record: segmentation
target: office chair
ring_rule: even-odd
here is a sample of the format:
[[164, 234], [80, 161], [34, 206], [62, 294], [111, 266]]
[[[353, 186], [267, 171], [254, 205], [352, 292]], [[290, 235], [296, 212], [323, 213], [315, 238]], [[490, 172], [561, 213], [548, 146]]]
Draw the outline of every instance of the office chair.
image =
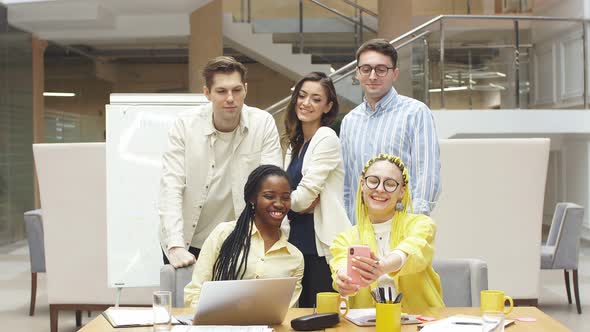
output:
[[30, 257], [31, 271], [31, 294], [29, 315], [33, 317], [35, 309], [37, 285], [37, 272], [46, 272], [43, 223], [42, 210], [40, 209], [24, 212], [24, 220], [28, 243]]
[[578, 276], [578, 262], [579, 256], [580, 238], [584, 212], [584, 208], [574, 203], [559, 203], [556, 207], [549, 233], [549, 236], [546, 244], [541, 246], [541, 269], [563, 269], [567, 295], [569, 304], [572, 304], [570, 285], [569, 270], [573, 270], [573, 279], [575, 300], [578, 314], [581, 314], [581, 306], [579, 297]]
[[443, 301], [447, 307], [474, 307], [480, 305], [480, 291], [488, 289], [488, 272], [486, 262], [478, 259], [434, 259], [432, 264], [435, 271], [439, 274], [443, 291]]
[[194, 265], [192, 265], [178, 269], [176, 269], [170, 264], [166, 264], [161, 268], [160, 275], [160, 290], [165, 291], [170, 291], [172, 295], [172, 307], [184, 307], [184, 287], [191, 281]]

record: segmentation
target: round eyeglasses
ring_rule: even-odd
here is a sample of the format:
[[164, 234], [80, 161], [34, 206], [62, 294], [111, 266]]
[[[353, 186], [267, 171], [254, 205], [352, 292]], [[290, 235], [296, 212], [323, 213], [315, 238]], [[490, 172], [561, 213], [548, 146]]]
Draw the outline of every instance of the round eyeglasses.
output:
[[[370, 189], [377, 189], [381, 182], [380, 178], [376, 176], [370, 175], [371, 176], [366, 176], [364, 179], [365, 185]], [[391, 193], [395, 192], [398, 187], [399, 187], [399, 183], [395, 180], [390, 178], [388, 179], [384, 179], [383, 182], [383, 187], [386, 192], [390, 192]]]
[[388, 67], [385, 65], [378, 65], [374, 67], [371, 66], [367, 64], [365, 64], [357, 67], [360, 74], [364, 76], [369, 76], [373, 70], [375, 71], [375, 75], [381, 77], [382, 77], [386, 76], [389, 70], [392, 70], [396, 67]]

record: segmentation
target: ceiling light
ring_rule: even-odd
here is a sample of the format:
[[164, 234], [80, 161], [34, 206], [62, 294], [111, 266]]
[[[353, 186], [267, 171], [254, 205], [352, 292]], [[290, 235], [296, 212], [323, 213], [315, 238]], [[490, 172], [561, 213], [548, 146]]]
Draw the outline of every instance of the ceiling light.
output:
[[45, 92], [44, 91], [43, 96], [50, 97], [73, 97], [77, 94], [73, 93], [65, 92]]
[[0, 0], [0, 3], [2, 3], [6, 5], [19, 4], [33, 3], [42, 2], [52, 2], [56, 0]]
[[[444, 89], [445, 92], [450, 91], [457, 91], [466, 90], [469, 88], [466, 86], [459, 86], [457, 87], [448, 87]], [[429, 92], [441, 92], [441, 89], [439, 88], [435, 88], [433, 89], [429, 89]]]

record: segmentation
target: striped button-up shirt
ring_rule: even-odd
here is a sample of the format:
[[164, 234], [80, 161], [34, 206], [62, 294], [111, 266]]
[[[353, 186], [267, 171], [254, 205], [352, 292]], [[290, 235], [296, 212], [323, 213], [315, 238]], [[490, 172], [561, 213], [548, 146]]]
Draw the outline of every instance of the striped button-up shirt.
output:
[[342, 122], [340, 133], [345, 172], [344, 191], [344, 200], [348, 215], [351, 221], [356, 225], [355, 206], [356, 195], [362, 170], [366, 162], [380, 153], [385, 153], [400, 157], [409, 171], [411, 192], [413, 201], [414, 213], [430, 214], [441, 191], [439, 147], [433, 114], [425, 104], [414, 99], [400, 95], [393, 89], [378, 102], [374, 111], [366, 100], [345, 116]]

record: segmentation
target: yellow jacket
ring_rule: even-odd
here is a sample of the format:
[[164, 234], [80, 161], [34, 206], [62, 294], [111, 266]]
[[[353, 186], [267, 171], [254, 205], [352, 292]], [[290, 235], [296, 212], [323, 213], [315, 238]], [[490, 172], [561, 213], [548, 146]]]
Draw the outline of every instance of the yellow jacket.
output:
[[[402, 307], [405, 313], [419, 313], [430, 307], [444, 307], [440, 278], [432, 267], [432, 260], [434, 252], [433, 244], [436, 231], [436, 224], [428, 216], [420, 214], [403, 214], [401, 218], [394, 218], [390, 238], [391, 250], [400, 249], [408, 255], [405, 263], [399, 271], [389, 274], [394, 280], [398, 291], [403, 293]], [[347, 263], [348, 247], [352, 245], [368, 245], [373, 252], [377, 252], [377, 245], [372, 224], [366, 223], [365, 227], [354, 226], [338, 235], [330, 248], [333, 258], [330, 262], [333, 280], [336, 280], [336, 271], [346, 268]], [[360, 289], [358, 293], [349, 298], [351, 308], [360, 308], [373, 307], [374, 303], [369, 291], [377, 286], [376, 282], [370, 286]], [[366, 239], [364, 244], [360, 239]], [[332, 285], [337, 288], [335, 281]]]

